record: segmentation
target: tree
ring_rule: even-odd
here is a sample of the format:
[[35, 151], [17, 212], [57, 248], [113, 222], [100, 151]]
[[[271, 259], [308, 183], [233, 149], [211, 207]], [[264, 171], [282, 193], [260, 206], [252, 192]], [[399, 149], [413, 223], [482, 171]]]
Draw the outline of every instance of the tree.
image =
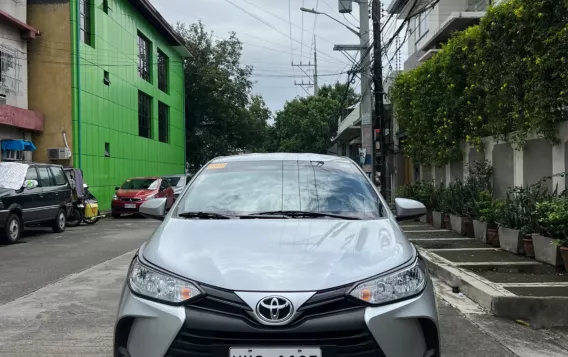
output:
[[331, 140], [337, 134], [338, 119], [343, 111], [345, 114], [345, 109], [359, 101], [359, 96], [346, 84], [337, 83], [333, 85], [326, 85], [321, 87], [318, 96], [312, 96], [305, 98], [296, 98], [286, 103], [282, 111], [277, 112], [274, 126], [270, 131], [270, 138], [267, 148], [271, 151], [300, 152], [326, 153], [331, 144]]
[[176, 30], [185, 41], [192, 57], [184, 61], [186, 122], [186, 146], [188, 167], [191, 172], [195, 172], [209, 160], [217, 156], [234, 154], [240, 152], [261, 149], [264, 145], [267, 129], [266, 122], [271, 114], [260, 96], [251, 94], [253, 84], [250, 78], [253, 70], [252, 66], [244, 66], [240, 64], [242, 45], [235, 33], [231, 33], [228, 39], [213, 41], [212, 35], [206, 31], [203, 24], [199, 22], [188, 26], [178, 23]]

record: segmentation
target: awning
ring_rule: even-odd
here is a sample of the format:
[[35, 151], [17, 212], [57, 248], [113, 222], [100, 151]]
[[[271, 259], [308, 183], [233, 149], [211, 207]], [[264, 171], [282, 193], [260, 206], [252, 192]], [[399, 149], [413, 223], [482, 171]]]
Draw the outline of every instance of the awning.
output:
[[35, 145], [32, 142], [24, 140], [2, 140], [1, 143], [1, 150], [5, 150], [26, 151], [35, 151], [36, 149]]

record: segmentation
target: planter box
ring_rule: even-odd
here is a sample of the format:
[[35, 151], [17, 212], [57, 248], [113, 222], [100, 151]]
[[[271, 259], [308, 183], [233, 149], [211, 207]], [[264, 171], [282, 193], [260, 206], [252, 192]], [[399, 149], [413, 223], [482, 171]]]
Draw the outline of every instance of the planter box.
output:
[[420, 223], [427, 223], [427, 220], [425, 215], [419, 218]]
[[460, 235], [465, 235], [464, 218], [459, 216], [453, 215], [449, 215], [451, 224], [451, 228], [452, 230]]
[[563, 264], [562, 258], [560, 253], [560, 249], [557, 245], [553, 244], [553, 239], [537, 234], [532, 235], [533, 240], [533, 244], [535, 253], [535, 259], [541, 262], [549, 264], [553, 266], [562, 266]]
[[433, 226], [437, 228], [442, 228], [443, 221], [442, 214], [441, 212], [433, 211], [432, 214]]
[[492, 243], [487, 241], [487, 222], [485, 222], [477, 220], [473, 220], [474, 234], [475, 238], [486, 244], [490, 244]]
[[522, 236], [519, 230], [500, 227], [498, 232], [499, 236], [500, 248], [502, 249], [518, 255], [524, 255], [524, 251], [523, 234]]

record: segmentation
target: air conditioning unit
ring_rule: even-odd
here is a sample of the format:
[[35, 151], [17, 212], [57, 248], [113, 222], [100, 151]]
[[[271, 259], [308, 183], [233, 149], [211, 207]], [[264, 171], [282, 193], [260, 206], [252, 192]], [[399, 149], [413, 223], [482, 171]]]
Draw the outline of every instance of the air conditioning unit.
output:
[[66, 148], [65, 147], [62, 147], [58, 148], [48, 148], [48, 159], [51, 160], [65, 160], [70, 159], [71, 155], [70, 151]]

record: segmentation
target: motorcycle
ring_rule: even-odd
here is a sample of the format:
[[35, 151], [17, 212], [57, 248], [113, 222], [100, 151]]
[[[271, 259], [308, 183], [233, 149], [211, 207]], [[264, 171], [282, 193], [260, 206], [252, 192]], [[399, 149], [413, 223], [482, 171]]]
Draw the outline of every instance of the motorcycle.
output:
[[89, 190], [89, 186], [83, 183], [82, 173], [81, 170], [75, 169], [67, 169], [66, 171], [74, 189], [74, 198], [70, 212], [67, 221], [67, 227], [74, 227], [78, 226], [83, 222], [89, 225], [97, 223], [102, 217], [99, 212], [98, 203], [96, 198]]

